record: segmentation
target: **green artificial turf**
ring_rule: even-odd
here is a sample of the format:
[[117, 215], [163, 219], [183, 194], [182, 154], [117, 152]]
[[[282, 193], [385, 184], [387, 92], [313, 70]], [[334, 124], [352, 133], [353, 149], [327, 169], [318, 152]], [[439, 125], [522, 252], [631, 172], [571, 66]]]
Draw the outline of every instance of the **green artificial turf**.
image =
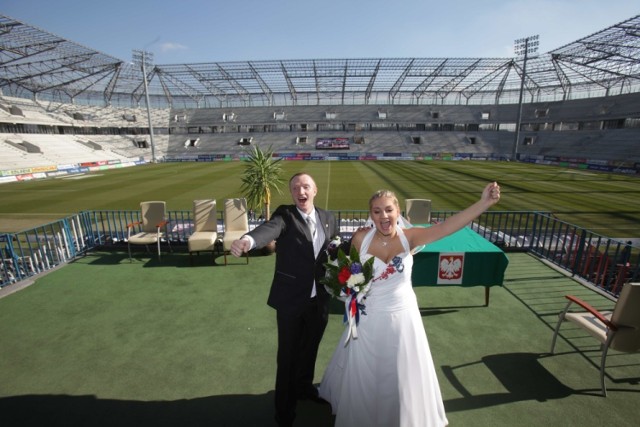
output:
[[[405, 198], [431, 198], [433, 211], [459, 210], [476, 201], [486, 182], [497, 180], [502, 186], [502, 201], [492, 210], [515, 211], [551, 211], [561, 219], [605, 236], [615, 238], [640, 237], [640, 182], [637, 177], [593, 172], [582, 170], [508, 162], [462, 161], [283, 161], [284, 194], [273, 194], [272, 209], [280, 203], [291, 203], [286, 182], [294, 172], [307, 171], [313, 175], [319, 187], [316, 205], [332, 210], [367, 210], [370, 195], [378, 189], [387, 188], [395, 190], [402, 204]], [[83, 210], [138, 210], [141, 200], [166, 200], [168, 210], [190, 210], [194, 199], [213, 198], [221, 201], [226, 198], [242, 196], [240, 180], [245, 164], [235, 162], [153, 164], [129, 168], [97, 172], [79, 177], [1, 184], [0, 189], [0, 231], [18, 231], [34, 227]]]
[[[232, 257], [228, 266], [212, 264], [209, 256], [199, 256], [191, 266], [188, 254], [179, 250], [163, 256], [162, 262], [140, 250], [130, 263], [125, 251], [95, 251], [39, 278], [31, 286], [0, 299], [0, 410], [2, 425], [93, 426], [269, 426], [273, 425], [273, 395], [276, 349], [275, 312], [265, 304], [273, 271], [274, 256], [252, 256], [249, 263]], [[640, 354], [627, 355], [611, 351], [608, 360], [608, 398], [599, 397], [598, 346], [587, 334], [566, 324], [557, 343], [556, 355], [548, 355], [552, 332], [566, 293], [578, 294], [599, 309], [611, 308], [613, 302], [585, 288], [525, 253], [510, 253], [504, 287], [492, 287], [489, 307], [484, 307], [484, 288], [440, 287], [416, 287], [416, 291], [451, 426], [589, 426], [633, 424], [640, 401]], [[341, 306], [335, 303], [318, 357], [316, 384], [320, 379], [343, 329]], [[333, 420], [329, 407], [301, 401], [298, 408], [298, 427], [332, 426]]]

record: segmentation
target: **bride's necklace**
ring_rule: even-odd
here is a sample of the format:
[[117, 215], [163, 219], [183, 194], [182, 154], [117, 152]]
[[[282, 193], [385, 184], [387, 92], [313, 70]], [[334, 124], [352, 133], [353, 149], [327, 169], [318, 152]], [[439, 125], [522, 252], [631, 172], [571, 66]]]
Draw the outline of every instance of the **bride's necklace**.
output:
[[[380, 240], [383, 247], [386, 247], [393, 238], [394, 238], [393, 233], [388, 234], [390, 235], [385, 235], [379, 231], [377, 231], [377, 236], [379, 240]], [[389, 239], [387, 240], [383, 239], [381, 236], [389, 237]]]

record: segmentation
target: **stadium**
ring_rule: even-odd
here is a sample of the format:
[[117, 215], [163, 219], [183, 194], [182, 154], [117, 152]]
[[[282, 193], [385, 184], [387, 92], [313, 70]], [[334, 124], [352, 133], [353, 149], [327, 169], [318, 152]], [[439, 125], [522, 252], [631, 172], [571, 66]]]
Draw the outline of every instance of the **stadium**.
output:
[[[153, 64], [141, 50], [138, 65], [108, 56], [2, 15], [2, 123], [2, 180], [11, 181], [24, 168], [49, 167], [64, 163], [209, 160], [241, 156], [245, 144], [269, 145], [286, 157], [321, 159], [332, 158], [390, 157], [419, 159], [444, 158], [506, 159], [549, 164], [567, 163], [595, 170], [637, 173], [640, 156], [633, 137], [639, 128], [638, 37], [638, 16], [546, 53], [537, 53], [537, 37], [522, 39], [522, 55], [512, 58], [426, 58], [259, 61], [165, 65]], [[53, 146], [53, 154], [41, 153], [43, 137]], [[348, 141], [344, 146], [332, 147], [335, 140]], [[68, 156], [65, 162], [47, 156]]]
[[[507, 281], [534, 279], [547, 284], [532, 291], [520, 288], [509, 293], [542, 320], [531, 335], [545, 342], [560, 310], [556, 300], [543, 308], [532, 298], [549, 298], [566, 289], [577, 290], [600, 306], [612, 308], [626, 283], [638, 281], [640, 265], [638, 176], [640, 172], [640, 16], [636, 16], [548, 52], [537, 52], [537, 36], [520, 39], [518, 54], [510, 58], [390, 58], [273, 60], [157, 65], [149, 53], [137, 50], [135, 63], [110, 56], [12, 18], [0, 14], [0, 193], [4, 199], [0, 214], [0, 291], [9, 294], [37, 280], [68, 281], [76, 274], [112, 276], [125, 285], [138, 275], [167, 275], [167, 265], [181, 272], [170, 280], [211, 281], [207, 267], [215, 265], [215, 283], [232, 283], [238, 279], [222, 269], [221, 243], [215, 247], [214, 262], [198, 257], [195, 268], [186, 249], [194, 224], [192, 201], [205, 198], [226, 199], [240, 197], [240, 175], [253, 147], [271, 151], [289, 174], [304, 168], [320, 176], [319, 187], [332, 190], [325, 207], [336, 212], [346, 235], [365, 222], [368, 194], [386, 184], [404, 199], [423, 198], [433, 201], [432, 221], [443, 220], [477, 196], [477, 183], [504, 177], [506, 194], [498, 210], [485, 213], [470, 228], [511, 256]], [[600, 352], [588, 354], [588, 364], [575, 354], [556, 363], [530, 356], [538, 350], [530, 350], [527, 368], [538, 373], [537, 391], [520, 389], [496, 374], [507, 390], [476, 396], [455, 379], [454, 370], [468, 367], [460, 358], [443, 367], [451, 394], [461, 397], [444, 402], [459, 425], [477, 418], [491, 423], [492, 406], [520, 402], [551, 401], [548, 425], [558, 425], [564, 408], [588, 424], [589, 403], [577, 396], [599, 393], [589, 389]], [[133, 405], [135, 416], [147, 418], [140, 424], [159, 425], [149, 412], [158, 411], [171, 420], [172, 412], [159, 402], [169, 400], [186, 425], [198, 425], [212, 415], [204, 403], [213, 405], [230, 426], [231, 408], [249, 404], [258, 413], [268, 413], [269, 373], [266, 380], [242, 389], [243, 398], [199, 401], [195, 391], [184, 405], [175, 404], [181, 392], [128, 394], [117, 389], [87, 406], [86, 413], [73, 413], [77, 398], [48, 399], [45, 414], [88, 418], [121, 400]], [[140, 201], [167, 200], [169, 228], [157, 256], [139, 251], [127, 257], [128, 224], [140, 219]], [[620, 424], [631, 422], [637, 403], [638, 358], [631, 355], [607, 377]], [[0, 412], [26, 417], [24, 408], [42, 398], [35, 387], [24, 386], [24, 394], [35, 398], [13, 400], [11, 392], [0, 392]], [[574, 364], [584, 365], [584, 380], [572, 377], [573, 385], [558, 384], [559, 372]], [[270, 273], [271, 257], [252, 256], [245, 273], [260, 281], [257, 264]], [[308, 425], [326, 425], [327, 417], [305, 408]], [[477, 304], [469, 295], [457, 294], [456, 311]], [[509, 348], [505, 365], [522, 362], [523, 354]], [[219, 207], [216, 230], [222, 237], [226, 231], [224, 213]], [[243, 355], [234, 356], [269, 372], [271, 366]], [[436, 303], [452, 306], [444, 290], [434, 290]], [[219, 375], [220, 390], [233, 389], [230, 378]], [[18, 383], [0, 363], [0, 380]], [[119, 414], [106, 418], [123, 426], [132, 420]], [[545, 268], [519, 261], [525, 256], [535, 257]], [[508, 299], [494, 290], [492, 308]], [[268, 347], [275, 339], [243, 337]], [[245, 425], [259, 425], [260, 417], [245, 415]], [[74, 384], [56, 393], [75, 397]], [[517, 410], [490, 425], [506, 425]], [[564, 350], [584, 350], [586, 345], [572, 342]], [[274, 204], [288, 202], [286, 194], [274, 196]], [[475, 322], [496, 322], [485, 312]], [[555, 378], [540, 368], [548, 362]], [[486, 343], [476, 349], [490, 353], [492, 347]], [[257, 314], [272, 321], [266, 308]], [[21, 361], [21, 369], [28, 370], [34, 366]], [[83, 425], [73, 417], [69, 425]], [[63, 347], [53, 352], [63, 358]], [[76, 188], [87, 195], [78, 199]], [[555, 191], [540, 190], [541, 183]], [[477, 358], [491, 365], [480, 352]]]

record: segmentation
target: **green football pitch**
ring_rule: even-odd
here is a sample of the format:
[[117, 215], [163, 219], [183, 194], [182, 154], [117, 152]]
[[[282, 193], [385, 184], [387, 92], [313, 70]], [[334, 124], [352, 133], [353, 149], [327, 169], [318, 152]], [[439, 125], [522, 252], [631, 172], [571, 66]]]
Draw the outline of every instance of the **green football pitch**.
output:
[[[640, 181], [637, 177], [565, 168], [518, 163], [479, 161], [282, 161], [282, 194], [274, 194], [272, 209], [279, 204], [291, 202], [287, 186], [289, 176], [301, 171], [311, 173], [318, 185], [317, 206], [332, 210], [367, 210], [369, 196], [378, 189], [386, 188], [395, 191], [402, 206], [406, 198], [431, 198], [433, 211], [459, 210], [477, 200], [486, 182], [497, 181], [502, 187], [502, 200], [492, 210], [505, 211], [549, 211], [561, 219], [607, 237], [622, 238], [640, 238]], [[242, 196], [240, 179], [245, 167], [244, 162], [232, 162], [152, 164], [54, 179], [0, 184], [0, 232], [13, 232], [35, 227], [83, 210], [136, 210], [143, 200], [165, 200], [169, 210], [190, 210], [194, 199], [214, 198], [220, 202], [226, 198]]]

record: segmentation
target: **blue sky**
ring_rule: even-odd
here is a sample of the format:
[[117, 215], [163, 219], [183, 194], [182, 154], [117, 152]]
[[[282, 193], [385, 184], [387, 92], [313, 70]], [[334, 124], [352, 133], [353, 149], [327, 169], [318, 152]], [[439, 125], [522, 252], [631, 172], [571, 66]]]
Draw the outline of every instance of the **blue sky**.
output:
[[636, 0], [441, 0], [437, 1], [417, 0], [171, 0], [0, 0], [0, 13], [120, 59], [129, 60], [133, 49], [144, 49], [153, 53], [155, 63], [164, 64], [258, 60], [303, 59], [439, 57], [512, 57], [514, 39], [536, 34], [540, 36], [540, 52], [547, 52], [640, 14], [640, 2]]

